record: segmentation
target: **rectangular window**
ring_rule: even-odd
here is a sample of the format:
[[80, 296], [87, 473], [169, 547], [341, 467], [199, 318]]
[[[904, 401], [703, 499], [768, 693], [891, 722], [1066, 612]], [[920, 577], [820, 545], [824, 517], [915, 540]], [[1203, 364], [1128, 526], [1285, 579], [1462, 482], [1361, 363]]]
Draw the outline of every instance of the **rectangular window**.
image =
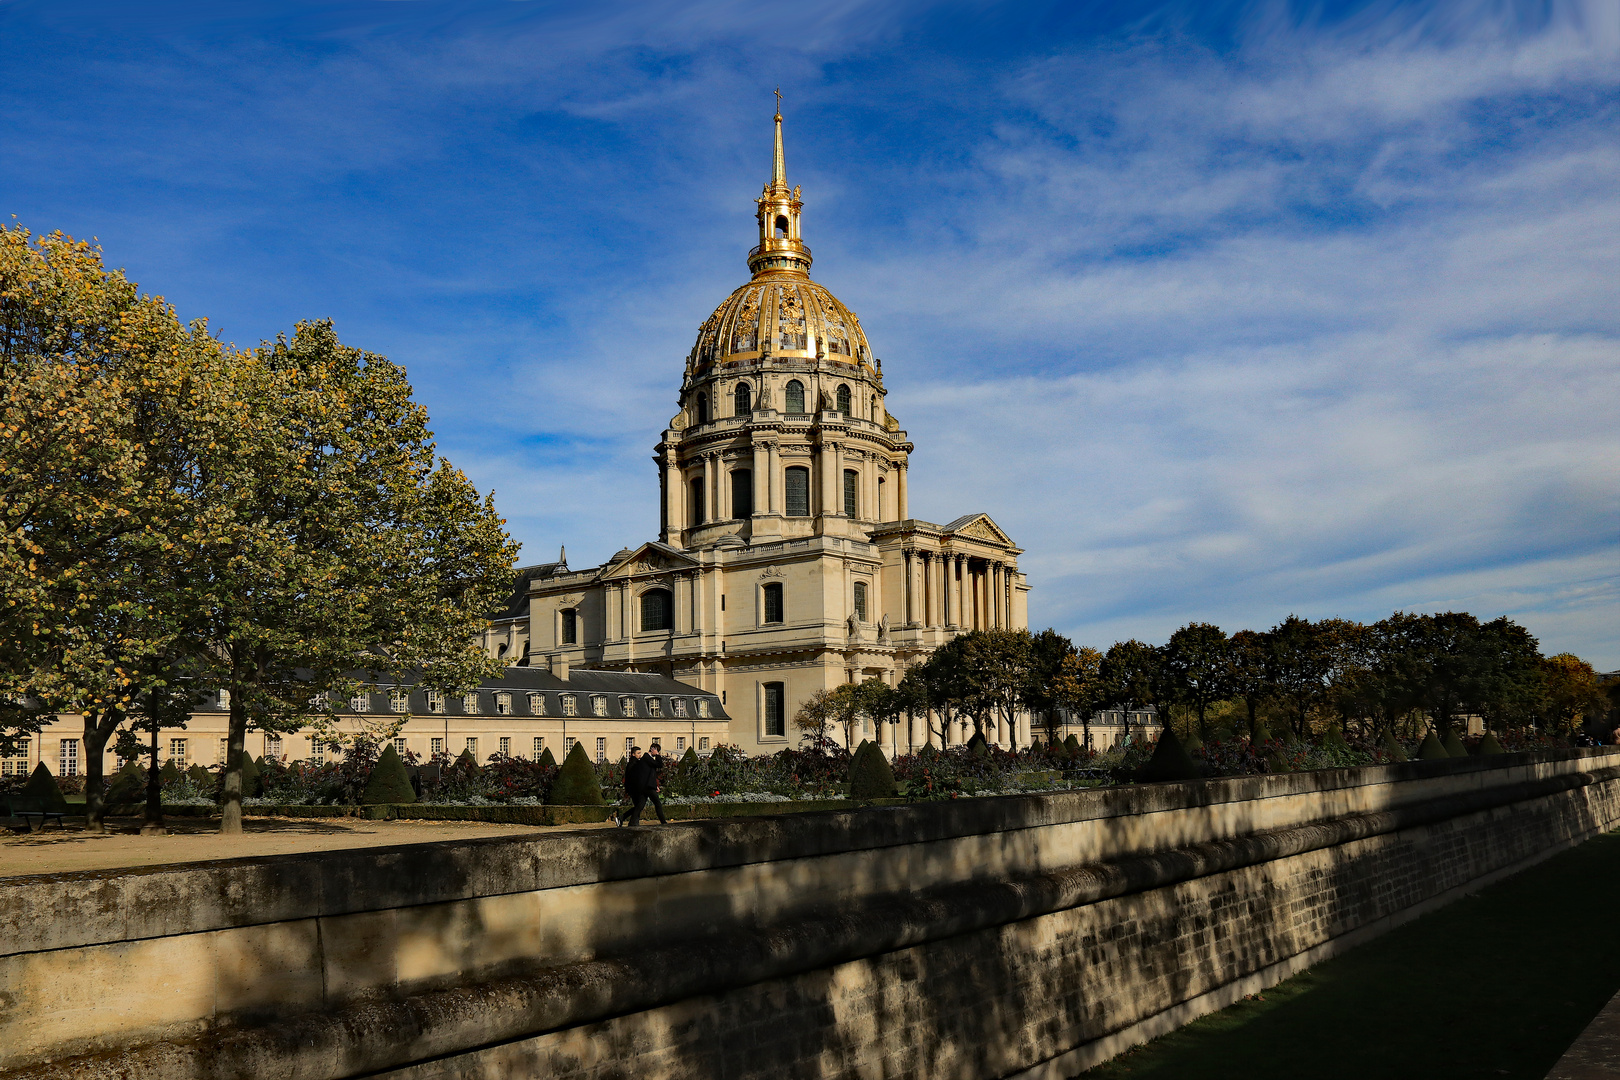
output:
[[732, 491], [732, 518], [750, 517], [753, 512], [753, 492], [751, 480], [751, 472], [747, 470], [736, 470], [731, 473]]
[[59, 776], [65, 777], [78, 775], [79, 767], [79, 739], [61, 739], [59, 753]]
[[599, 717], [605, 717], [607, 714], [607, 697], [604, 695], [593, 695], [591, 699], [592, 715]]
[[169, 742], [169, 759], [175, 763], [178, 768], [184, 769], [188, 766], [187, 753], [187, 740], [183, 738], [172, 738]]
[[598, 764], [604, 763], [606, 759], [606, 737], [598, 737], [596, 740], [596, 760]]
[[625, 739], [625, 745], [624, 749], [627, 757], [635, 744], [635, 740], [632, 736]]
[[510, 737], [501, 737], [498, 741], [498, 749], [500, 756], [504, 758], [511, 756], [511, 741]]
[[405, 758], [407, 751], [407, 740], [403, 737], [398, 737], [393, 740], [395, 752], [401, 759]]
[[565, 738], [565, 758], [571, 751], [577, 741], [576, 737], [569, 736]]
[[621, 715], [625, 717], [632, 717], [636, 716], [635, 699], [629, 696], [620, 696]]
[[[540, 716], [546, 715], [544, 694], [538, 693], [530, 693], [528, 696], [528, 704], [531, 715]], [[569, 716], [573, 713], [565, 713]]]
[[764, 623], [779, 623], [784, 621], [783, 606], [783, 586], [779, 583], [773, 583], [763, 586], [764, 614]]
[[512, 711], [512, 698], [510, 693], [500, 692], [494, 695], [495, 708], [497, 715], [510, 715]]
[[854, 470], [844, 470], [843, 475], [843, 499], [844, 515], [853, 518], [857, 517], [858, 505], [857, 498], [859, 479], [859, 473]]
[[435, 737], [430, 740], [430, 745], [431, 755], [436, 758], [441, 757], [445, 754], [445, 742], [443, 738]]
[[710, 741], [709, 737], [705, 736], [699, 738], [699, 744], [698, 749], [701, 751], [707, 751], [710, 747]]
[[267, 735], [265, 738], [265, 756], [269, 759], [276, 760], [280, 760], [282, 756], [282, 741], [279, 735]]
[[784, 684], [779, 682], [764, 683], [764, 735], [769, 736], [785, 736], [784, 701]]
[[369, 713], [370, 709], [370, 693], [355, 693], [349, 700], [349, 704], [352, 711], [356, 713], [363, 714]]
[[465, 750], [476, 762], [478, 757], [478, 739], [475, 737], [469, 737], [465, 739]]
[[682, 717], [686, 716], [686, 700], [677, 698], [672, 700], [672, 707], [674, 715]]
[[311, 759], [316, 766], [325, 764], [325, 744], [318, 740], [311, 739]]
[[577, 613], [575, 609], [565, 609], [561, 613], [562, 644], [577, 644]]
[[227, 763], [228, 757], [228, 738], [221, 738], [218, 740], [217, 759], [217, 763], [223, 766]]
[[390, 692], [390, 708], [393, 713], [403, 714], [409, 711], [409, 692], [404, 690], [395, 690]]
[[676, 748], [677, 752], [683, 752], [686, 748], [686, 737], [682, 736], [678, 736], [676, 739]]
[[856, 582], [853, 587], [854, 613], [857, 620], [864, 623], [868, 621], [868, 585], [863, 582]]
[[658, 717], [662, 716], [661, 701], [659, 698], [651, 697], [647, 699], [647, 715], [651, 717]]
[[477, 715], [481, 712], [480, 697], [477, 692], [471, 692], [463, 695], [463, 709], [466, 714], [471, 715]]
[[709, 714], [709, 704], [707, 699], [696, 699], [696, 706], [697, 716], [701, 718], [706, 718]]
[[534, 737], [532, 747], [532, 756], [533, 760], [538, 760], [543, 755], [545, 748], [545, 741], [543, 737]]
[[565, 694], [560, 697], [562, 713], [565, 717], [577, 716], [577, 700], [575, 695], [569, 694]]
[[442, 692], [434, 691], [428, 691], [426, 696], [428, 713], [441, 714], [445, 712], [445, 696]]
[[222, 710], [229, 710], [231, 700], [230, 691], [226, 689], [222, 689], [217, 692], [217, 697], [218, 707]]
[[704, 480], [699, 477], [690, 481], [690, 501], [689, 505], [690, 523], [693, 527], [702, 525], [704, 521]]
[[801, 467], [791, 467], [785, 470], [785, 511], [788, 516], [804, 517], [810, 515], [809, 482], [809, 469]]

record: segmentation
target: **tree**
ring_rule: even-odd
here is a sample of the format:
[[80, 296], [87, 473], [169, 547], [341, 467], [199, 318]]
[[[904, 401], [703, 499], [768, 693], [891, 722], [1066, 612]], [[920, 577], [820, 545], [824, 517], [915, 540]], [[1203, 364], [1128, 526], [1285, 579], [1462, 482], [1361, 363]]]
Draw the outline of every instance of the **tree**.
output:
[[1316, 625], [1291, 614], [1269, 632], [1268, 679], [1276, 696], [1290, 712], [1295, 735], [1302, 738], [1308, 735], [1309, 713], [1323, 698], [1332, 661], [1326, 637]]
[[823, 753], [837, 745], [827, 732], [835, 726], [844, 727], [845, 749], [849, 750], [853, 724], [857, 716], [857, 703], [853, 692], [854, 684], [845, 684], [835, 688], [818, 690], [802, 702], [794, 718], [794, 724], [801, 732], [801, 741], [808, 749]]
[[[1057, 706], [1071, 714], [1080, 716], [1084, 735], [1084, 744], [1087, 750], [1092, 749], [1091, 720], [1093, 714], [1103, 702], [1106, 694], [1106, 684], [1103, 677], [1103, 654], [1091, 647], [1082, 646], [1063, 657], [1053, 688]], [[1049, 733], [1049, 744], [1054, 744], [1054, 733]]]
[[[1167, 703], [1162, 692], [1161, 652], [1155, 647], [1134, 639], [1113, 644], [1104, 656], [1101, 671], [1104, 701], [1123, 709], [1127, 715], [1133, 710]], [[1163, 719], [1167, 728], [1169, 719], [1167, 712]], [[1129, 723], [1127, 719], [1126, 734], [1129, 738]]]
[[1541, 659], [1539, 667], [1545, 681], [1546, 693], [1542, 709], [1551, 730], [1562, 732], [1574, 731], [1586, 720], [1604, 709], [1604, 702], [1595, 670], [1591, 664], [1568, 652]]
[[855, 715], [868, 721], [872, 725], [877, 747], [881, 747], [883, 726], [897, 722], [902, 707], [896, 691], [880, 678], [870, 677], [855, 685], [850, 690]]
[[1031, 640], [1028, 682], [1021, 696], [1023, 703], [1033, 714], [1041, 717], [1049, 745], [1057, 738], [1059, 710], [1063, 707], [1060, 691], [1060, 683], [1066, 661], [1076, 653], [1075, 646], [1068, 638], [1049, 628], [1033, 636]]
[[1264, 633], [1246, 629], [1235, 632], [1228, 641], [1230, 692], [1241, 699], [1246, 706], [1249, 738], [1253, 740], [1258, 732], [1258, 706], [1270, 697], [1272, 689], [1267, 673], [1267, 661], [1270, 651], [1270, 641]]
[[1165, 684], [1173, 698], [1196, 710], [1200, 740], [1209, 741], [1206, 713], [1209, 704], [1229, 696], [1232, 684], [1228, 637], [1219, 627], [1209, 623], [1191, 623], [1173, 633], [1163, 651], [1162, 660]]

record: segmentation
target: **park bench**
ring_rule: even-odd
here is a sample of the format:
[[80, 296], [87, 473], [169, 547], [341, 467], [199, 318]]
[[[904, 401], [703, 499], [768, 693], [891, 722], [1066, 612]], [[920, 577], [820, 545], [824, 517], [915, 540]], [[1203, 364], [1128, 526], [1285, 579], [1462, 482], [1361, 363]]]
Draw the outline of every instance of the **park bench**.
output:
[[[31, 831], [42, 831], [49, 820], [54, 819], [60, 827], [66, 829], [62, 813], [47, 810], [42, 799], [37, 797], [10, 795], [0, 797], [0, 807], [5, 813], [5, 824], [10, 827], [14, 827], [20, 823]], [[35, 818], [39, 819], [37, 825], [33, 822]]]

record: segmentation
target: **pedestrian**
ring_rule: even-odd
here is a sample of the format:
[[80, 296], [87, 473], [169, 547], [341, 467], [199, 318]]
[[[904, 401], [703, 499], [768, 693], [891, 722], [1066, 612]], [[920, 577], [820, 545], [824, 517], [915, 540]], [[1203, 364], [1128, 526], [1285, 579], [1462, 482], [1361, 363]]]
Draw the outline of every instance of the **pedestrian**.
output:
[[625, 775], [625, 789], [632, 802], [628, 825], [632, 827], [639, 825], [641, 812], [650, 797], [661, 823], [667, 823], [657, 792], [658, 784], [658, 773], [663, 764], [661, 755], [644, 755], [640, 746], [633, 746]]

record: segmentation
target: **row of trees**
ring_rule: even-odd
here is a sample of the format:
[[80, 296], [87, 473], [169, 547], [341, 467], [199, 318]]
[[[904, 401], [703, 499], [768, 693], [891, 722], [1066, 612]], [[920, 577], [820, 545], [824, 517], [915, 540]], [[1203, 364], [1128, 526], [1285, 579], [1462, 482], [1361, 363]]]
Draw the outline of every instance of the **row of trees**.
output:
[[398, 364], [341, 344], [329, 322], [299, 324], [293, 336], [243, 352], [214, 339], [203, 322], [184, 325], [170, 306], [102, 265], [98, 249], [59, 234], [37, 238], [17, 227], [0, 233], [0, 630], [0, 753], [59, 713], [82, 714], [90, 827], [101, 828], [103, 748], [120, 728], [149, 736], [154, 765], [148, 791], [149, 816], [158, 813], [157, 740], [160, 727], [181, 726], [202, 692], [228, 691], [230, 718], [222, 831], [240, 831], [241, 757], [246, 729], [291, 730], [350, 689], [346, 672], [419, 673], [423, 684], [452, 692], [494, 672], [472, 641], [507, 587], [516, 551], [491, 503], [435, 451], [425, 415]]
[[1336, 618], [1313, 622], [1291, 615], [1270, 630], [1227, 633], [1211, 623], [1192, 623], [1175, 631], [1161, 647], [1129, 639], [1102, 650], [1074, 643], [1056, 631], [992, 630], [962, 634], [907, 671], [895, 687], [874, 679], [815, 694], [802, 708], [795, 721], [811, 743], [824, 743], [841, 726], [847, 748], [858, 721], [880, 724], [923, 715], [945, 746], [953, 719], [970, 719], [977, 734], [997, 721], [1010, 726], [1022, 709], [1037, 717], [1051, 742], [1068, 716], [1084, 725], [1089, 745], [1091, 718], [1097, 710], [1155, 708], [1166, 717], [1176, 708], [1188, 715], [1202, 740], [1211, 738], [1210, 717], [1217, 706], [1240, 709], [1251, 737], [1264, 710], [1279, 716], [1302, 738], [1313, 725], [1332, 724], [1370, 737], [1422, 718], [1442, 735], [1459, 716], [1478, 715], [1494, 730], [1528, 726], [1558, 732], [1608, 723], [1615, 707], [1590, 665], [1567, 653], [1543, 658], [1535, 638], [1505, 616], [1486, 623], [1467, 613], [1395, 614], [1370, 625]]

